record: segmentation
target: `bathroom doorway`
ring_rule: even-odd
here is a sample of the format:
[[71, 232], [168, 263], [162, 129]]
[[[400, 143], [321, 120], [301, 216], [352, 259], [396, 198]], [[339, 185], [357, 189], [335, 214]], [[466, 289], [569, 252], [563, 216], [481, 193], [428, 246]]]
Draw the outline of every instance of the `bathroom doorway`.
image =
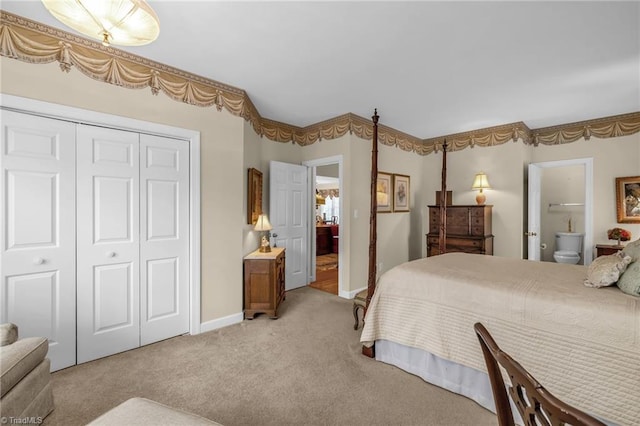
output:
[[556, 235], [577, 234], [582, 234], [582, 245], [579, 263], [587, 265], [591, 263], [593, 254], [592, 215], [593, 185], [593, 160], [590, 158], [536, 163], [529, 164], [529, 197], [528, 230], [525, 234], [528, 241], [528, 259], [533, 260], [555, 262], [554, 253], [558, 251], [556, 244]]
[[311, 193], [315, 194], [312, 200], [314, 216], [312, 221], [310, 254], [312, 258], [310, 263], [313, 269], [309, 283], [310, 287], [336, 295], [340, 295], [340, 257], [341, 246], [340, 237], [343, 232], [342, 225], [342, 218], [341, 195], [342, 191], [341, 172], [341, 158], [332, 157], [304, 163], [310, 167], [313, 187]]

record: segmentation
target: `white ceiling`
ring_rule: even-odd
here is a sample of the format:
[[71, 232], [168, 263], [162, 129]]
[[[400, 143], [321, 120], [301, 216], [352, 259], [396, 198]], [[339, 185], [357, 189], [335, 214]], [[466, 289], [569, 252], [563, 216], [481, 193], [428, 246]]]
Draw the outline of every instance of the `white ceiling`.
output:
[[[301, 1], [271, 2], [149, 1], [160, 18], [161, 34], [151, 45], [123, 49], [129, 52], [246, 90], [262, 116], [302, 127], [349, 112], [369, 118], [377, 107], [381, 123], [423, 139], [517, 121], [535, 128], [631, 112], [640, 111], [640, 2], [564, 2], [397, 2], [393, 1], [317, 2]], [[38, 0], [16, 1], [1, 0], [1, 9], [68, 31], [74, 31], [55, 20]]]

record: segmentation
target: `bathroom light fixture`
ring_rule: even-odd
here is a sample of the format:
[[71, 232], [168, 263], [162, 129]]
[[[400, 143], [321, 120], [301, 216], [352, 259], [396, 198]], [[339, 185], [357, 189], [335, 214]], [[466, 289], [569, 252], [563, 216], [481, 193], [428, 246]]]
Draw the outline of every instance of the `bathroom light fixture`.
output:
[[42, 0], [44, 5], [54, 17], [66, 25], [83, 34], [101, 41], [104, 46], [114, 45], [133, 46], [145, 45], [152, 42], [158, 37], [160, 29], [158, 17], [150, 6], [143, 0]]
[[272, 228], [267, 216], [264, 214], [260, 214], [257, 220], [256, 224], [254, 228], [255, 231], [266, 231], [266, 233], [262, 236], [259, 251], [264, 253], [267, 252], [271, 252], [269, 237], [269, 232]]
[[476, 201], [478, 205], [482, 205], [486, 202], [486, 197], [483, 192], [483, 189], [491, 189], [487, 176], [484, 172], [479, 172], [481, 173], [476, 174], [472, 185], [472, 190], [480, 190], [476, 197]]

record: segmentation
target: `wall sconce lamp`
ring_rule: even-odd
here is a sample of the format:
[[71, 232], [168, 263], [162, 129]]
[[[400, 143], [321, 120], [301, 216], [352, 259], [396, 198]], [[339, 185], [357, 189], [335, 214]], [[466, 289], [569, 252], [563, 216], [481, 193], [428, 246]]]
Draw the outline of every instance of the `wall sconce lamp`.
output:
[[315, 194], [316, 200], [316, 205], [322, 205], [326, 204], [325, 198], [321, 195], [317, 189], [316, 190], [316, 196]]
[[481, 173], [476, 174], [472, 185], [472, 190], [480, 190], [476, 197], [476, 201], [478, 205], [484, 205], [485, 201], [486, 201], [486, 197], [483, 192], [483, 189], [491, 189], [487, 176], [484, 172], [479, 172]]
[[152, 42], [158, 37], [160, 29], [158, 17], [151, 7], [143, 0], [98, 1], [94, 0], [42, 0], [44, 5], [54, 17], [66, 25], [87, 36], [101, 41], [104, 46], [114, 45], [133, 46], [145, 45]]
[[269, 232], [272, 228], [267, 216], [264, 214], [260, 214], [257, 220], [256, 224], [254, 228], [255, 231], [266, 231], [264, 235], [262, 236], [259, 251], [263, 253], [271, 252], [270, 239], [269, 241], [270, 233]]

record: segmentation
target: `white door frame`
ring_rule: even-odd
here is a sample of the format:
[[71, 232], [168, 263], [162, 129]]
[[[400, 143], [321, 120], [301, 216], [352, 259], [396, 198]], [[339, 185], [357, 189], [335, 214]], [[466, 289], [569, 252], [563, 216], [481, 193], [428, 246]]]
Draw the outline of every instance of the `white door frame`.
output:
[[[343, 187], [343, 155], [337, 155], [323, 158], [305, 161], [301, 163], [309, 168], [309, 196], [308, 205], [315, 205], [315, 187], [316, 167], [325, 165], [338, 164], [339, 172], [339, 193], [341, 198], [344, 194]], [[309, 282], [315, 281], [316, 252], [315, 217], [315, 209], [310, 209], [309, 214], [308, 230], [309, 238], [309, 248], [308, 252], [310, 257], [310, 274]], [[338, 258], [338, 265], [344, 265], [342, 260], [344, 240], [344, 227], [339, 225]], [[343, 297], [343, 267], [338, 267], [338, 295]], [[343, 209], [344, 202], [341, 200], [339, 204], [339, 212], [340, 222], [345, 223]]]
[[201, 327], [200, 301], [201, 297], [200, 254], [201, 247], [200, 240], [201, 236], [200, 227], [200, 132], [192, 130], [160, 124], [72, 107], [5, 94], [0, 94], [0, 107], [4, 109], [77, 123], [99, 126], [185, 140], [190, 143], [190, 207], [190, 230], [189, 234], [190, 242], [190, 281], [190, 334], [199, 334]]
[[528, 195], [529, 199], [528, 214], [528, 232], [524, 235], [528, 235], [528, 259], [540, 261], [540, 226], [541, 204], [541, 178], [543, 169], [550, 168], [580, 165], [584, 166], [585, 170], [585, 207], [585, 234], [583, 242], [583, 261], [584, 265], [589, 265], [593, 259], [593, 158], [582, 158], [576, 159], [531, 163], [528, 168]]

